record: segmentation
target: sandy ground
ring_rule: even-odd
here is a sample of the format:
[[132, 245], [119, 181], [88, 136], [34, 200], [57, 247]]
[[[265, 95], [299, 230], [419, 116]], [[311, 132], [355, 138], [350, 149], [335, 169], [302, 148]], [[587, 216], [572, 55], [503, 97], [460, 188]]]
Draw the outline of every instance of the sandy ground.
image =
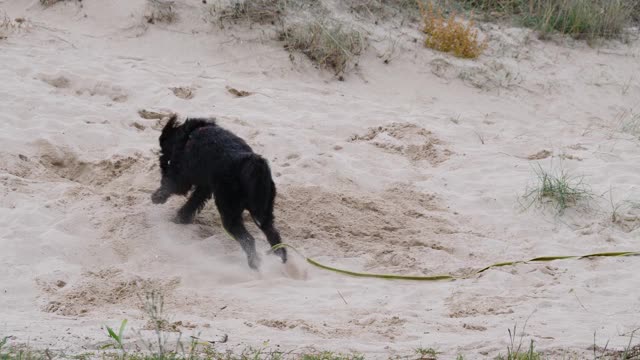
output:
[[[528, 322], [523, 337], [560, 358], [565, 350], [588, 354], [593, 343], [615, 349], [627, 344], [629, 332], [640, 327], [638, 257], [567, 261], [500, 268], [466, 280], [432, 283], [351, 278], [311, 267], [297, 256], [285, 268], [273, 257], [264, 255], [261, 273], [250, 272], [239, 246], [222, 233], [218, 214], [210, 203], [191, 226], [169, 222], [184, 198], [173, 198], [164, 206], [152, 206], [149, 194], [158, 186], [157, 147], [159, 120], [139, 117], [138, 110], [174, 111], [183, 116], [214, 116], [270, 160], [278, 189], [277, 222], [285, 241], [321, 262], [358, 271], [406, 274], [464, 274], [493, 262], [542, 256], [640, 249], [640, 221], [631, 207], [622, 207], [617, 223], [611, 222], [610, 188], [615, 202], [640, 199], [640, 141], [629, 124], [640, 111], [640, 45], [611, 43], [595, 49], [578, 42], [542, 42], [524, 30], [482, 25], [491, 42], [487, 54], [477, 61], [459, 60], [422, 48], [414, 26], [400, 30], [381, 27], [370, 30], [374, 40], [354, 71], [341, 83], [297, 54], [293, 61], [267, 31], [237, 25], [223, 29], [206, 22], [201, 2], [179, 2], [179, 21], [171, 26], [144, 24], [144, 0], [66, 2], [45, 9], [35, 0], [4, 0], [0, 5], [10, 18], [26, 18], [0, 45], [0, 336], [72, 353], [95, 349], [106, 340], [103, 324], [115, 326], [126, 317], [133, 329], [145, 328], [138, 295], [143, 289], [160, 288], [166, 296], [166, 312], [186, 335], [197, 333], [204, 339], [230, 338], [219, 349], [241, 350], [248, 345], [290, 350], [304, 348], [363, 352], [373, 358], [412, 353], [416, 347], [434, 347], [444, 357], [489, 358], [504, 352], [509, 340], [507, 329]], [[533, 181], [536, 163], [547, 169], [562, 167], [584, 177], [596, 195], [588, 207], [578, 207], [557, 218], [548, 208], [523, 210], [518, 198]], [[226, 86], [254, 93], [237, 99]], [[261, 252], [267, 251], [266, 241], [253, 226]], [[387, 66], [382, 60], [393, 47], [393, 59]]]

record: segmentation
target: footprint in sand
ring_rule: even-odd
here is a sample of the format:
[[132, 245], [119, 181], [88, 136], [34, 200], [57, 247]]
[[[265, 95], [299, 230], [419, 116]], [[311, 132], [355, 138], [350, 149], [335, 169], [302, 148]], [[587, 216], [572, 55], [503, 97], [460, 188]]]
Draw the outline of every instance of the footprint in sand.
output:
[[192, 99], [195, 95], [195, 89], [191, 87], [172, 87], [170, 89], [176, 97], [187, 100]]
[[59, 90], [69, 90], [74, 94], [78, 96], [83, 96], [88, 95], [92, 97], [96, 96], [100, 96], [108, 98], [112, 101], [120, 103], [126, 102], [128, 99], [128, 95], [124, 89], [105, 81], [97, 81], [89, 79], [83, 79], [68, 75], [54, 75], [40, 74], [37, 78], [47, 84]]

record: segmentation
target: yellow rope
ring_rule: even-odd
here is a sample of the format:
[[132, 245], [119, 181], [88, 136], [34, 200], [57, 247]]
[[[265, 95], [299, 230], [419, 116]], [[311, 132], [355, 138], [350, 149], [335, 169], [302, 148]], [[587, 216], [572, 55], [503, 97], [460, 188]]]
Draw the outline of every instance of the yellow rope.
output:
[[[378, 274], [350, 271], [322, 264], [311, 258], [306, 257], [302, 253], [292, 246], [287, 244], [277, 244], [270, 249], [275, 250], [281, 248], [290, 248], [304, 258], [309, 263], [319, 268], [342, 274], [358, 277], [404, 280], [429, 281], [438, 281], [447, 280], [451, 281], [465, 278], [467, 277], [456, 276], [448, 274], [425, 276], [400, 275], [388, 274]], [[640, 252], [632, 251], [625, 251], [623, 252], [609, 252], [597, 253], [579, 256], [548, 256], [538, 257], [523, 261], [512, 261], [496, 263], [485, 267], [475, 272], [474, 274], [479, 274], [493, 268], [497, 267], [508, 266], [522, 263], [539, 262], [546, 262], [565, 259], [580, 259], [596, 257], [609, 257], [636, 256], [640, 255]]]
[[[408, 275], [384, 274], [379, 274], [350, 271], [322, 264], [315, 260], [305, 256], [293, 246], [282, 243], [272, 247], [271, 252], [280, 248], [290, 248], [302, 257], [309, 263], [319, 268], [342, 274], [358, 277], [375, 278], [395, 280], [433, 281], [438, 281], [447, 280], [451, 281], [468, 278], [469, 276], [463, 277], [446, 274], [426, 276]], [[640, 251], [623, 251], [621, 252], [610, 252], [596, 253], [578, 256], [548, 256], [536, 257], [529, 260], [521, 260], [502, 262], [493, 264], [476, 271], [471, 275], [476, 275], [493, 268], [533, 262], [546, 262], [567, 259], [580, 259], [596, 257], [610, 257], [633, 256], [640, 256]], [[235, 239], [225, 228], [226, 233], [230, 238]]]

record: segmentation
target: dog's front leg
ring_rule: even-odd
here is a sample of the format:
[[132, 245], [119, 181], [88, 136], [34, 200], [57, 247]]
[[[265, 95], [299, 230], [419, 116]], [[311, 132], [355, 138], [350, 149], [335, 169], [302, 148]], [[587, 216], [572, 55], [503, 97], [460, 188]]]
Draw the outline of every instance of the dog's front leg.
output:
[[175, 191], [175, 184], [167, 177], [163, 176], [161, 181], [161, 185], [152, 195], [151, 199], [154, 204], [164, 204], [168, 199]]
[[194, 192], [193, 192], [188, 200], [178, 212], [174, 222], [183, 224], [187, 224], [192, 222], [193, 218], [198, 212], [202, 210], [206, 203], [211, 197], [211, 192], [207, 187], [197, 186]]

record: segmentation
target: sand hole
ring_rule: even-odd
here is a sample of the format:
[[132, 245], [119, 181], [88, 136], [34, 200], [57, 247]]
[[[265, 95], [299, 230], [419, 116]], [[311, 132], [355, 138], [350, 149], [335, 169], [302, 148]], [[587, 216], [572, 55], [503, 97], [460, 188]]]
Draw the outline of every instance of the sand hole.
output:
[[100, 270], [85, 272], [79, 280], [62, 288], [50, 295], [49, 301], [43, 306], [43, 311], [66, 316], [77, 316], [85, 314], [97, 309], [111, 306], [119, 308], [125, 307], [137, 307], [141, 305], [140, 296], [144, 297], [145, 292], [155, 290], [162, 292], [165, 297], [169, 296], [181, 281], [177, 278], [166, 280], [143, 278], [139, 276], [125, 273], [116, 269], [104, 269]]
[[109, 159], [94, 162], [81, 160], [76, 153], [67, 148], [56, 146], [44, 140], [37, 143], [41, 154], [39, 158], [40, 164], [59, 177], [86, 185], [100, 186], [112, 182], [130, 170], [136, 164], [141, 160], [141, 154], [136, 153], [132, 156], [127, 156], [115, 155]]
[[365, 142], [392, 153], [400, 154], [412, 161], [419, 161], [423, 160], [427, 161], [433, 165], [439, 164], [447, 160], [451, 156], [451, 151], [442, 148], [442, 142], [431, 132], [414, 124], [408, 123], [392, 123], [388, 125], [371, 128], [365, 134], [352, 136], [348, 141], [355, 142]]
[[295, 238], [300, 245], [322, 250], [327, 255], [345, 257], [366, 255], [369, 260], [366, 266], [370, 268], [385, 268], [399, 270], [428, 271], [424, 257], [415, 255], [415, 251], [437, 253], [452, 253], [446, 245], [446, 237], [458, 231], [458, 225], [447, 219], [449, 216], [440, 205], [435, 195], [419, 192], [406, 185], [398, 185], [377, 193], [367, 193], [359, 191], [333, 191], [316, 186], [307, 187], [291, 186], [281, 189], [276, 203], [276, 221], [281, 230], [285, 242]]

